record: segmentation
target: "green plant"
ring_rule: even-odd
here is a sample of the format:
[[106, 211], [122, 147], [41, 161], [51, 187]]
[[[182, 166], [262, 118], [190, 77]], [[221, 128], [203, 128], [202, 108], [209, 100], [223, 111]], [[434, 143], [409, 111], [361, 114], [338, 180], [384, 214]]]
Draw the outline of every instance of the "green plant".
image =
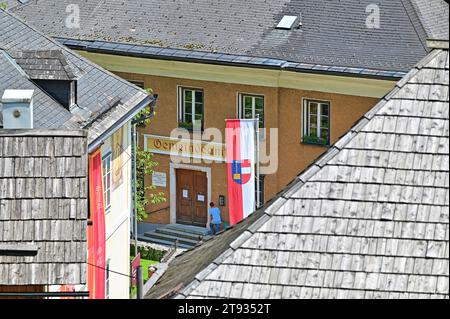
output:
[[178, 125], [180, 128], [191, 129], [193, 128], [193, 123], [191, 122], [179, 122]]
[[7, 3], [0, 2], [0, 9], [6, 10], [7, 5], [5, 4]]
[[145, 150], [137, 149], [136, 154], [136, 203], [138, 215], [138, 220], [142, 221], [147, 218], [146, 206], [151, 203], [152, 204], [156, 204], [166, 202], [166, 200], [164, 192], [153, 192], [157, 187], [153, 185], [145, 185], [145, 176], [151, 176], [154, 172], [153, 168], [157, 166], [159, 163], [153, 160], [153, 154], [150, 152]]
[[303, 137], [303, 142], [305, 143], [322, 145], [326, 145], [328, 144], [328, 140], [326, 138], [322, 138], [315, 135], [307, 135]]
[[180, 128], [184, 128], [188, 130], [202, 130], [202, 121], [200, 120], [196, 120], [192, 121], [181, 121], [178, 123], [178, 127]]
[[[156, 112], [150, 107], [145, 107], [137, 114], [135, 118], [137, 119], [142, 118], [145, 116], [149, 115], [153, 112], [155, 116]], [[148, 118], [138, 123], [137, 126], [140, 127], [145, 127], [146, 125], [150, 123], [151, 118]], [[154, 94], [153, 93], [153, 90], [150, 88], [146, 88], [145, 91], [150, 95]]]
[[[154, 248], [138, 246], [138, 251], [140, 254], [142, 259], [157, 261], [159, 262], [166, 252], [166, 251]], [[134, 257], [134, 246], [133, 243], [130, 247], [131, 257]]]
[[[145, 176], [151, 176], [154, 172], [153, 168], [157, 166], [159, 163], [153, 160], [153, 155], [150, 151], [143, 150], [137, 147], [136, 152], [136, 195], [136, 206], [138, 214], [138, 221], [142, 221], [147, 218], [146, 207], [149, 204], [155, 204], [167, 201], [163, 192], [151, 192], [157, 188], [153, 185], [145, 185]], [[151, 114], [156, 115], [152, 108], [143, 108], [135, 117], [135, 119], [140, 119], [147, 115]], [[150, 123], [150, 117], [135, 125], [140, 126], [145, 126]], [[149, 94], [153, 94], [152, 89], [148, 88], [144, 90]]]

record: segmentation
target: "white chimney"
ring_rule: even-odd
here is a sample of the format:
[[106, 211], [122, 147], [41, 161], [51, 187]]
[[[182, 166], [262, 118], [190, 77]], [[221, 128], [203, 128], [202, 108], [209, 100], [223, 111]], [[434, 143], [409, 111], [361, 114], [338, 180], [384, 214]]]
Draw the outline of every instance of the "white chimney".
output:
[[33, 128], [33, 102], [32, 97], [35, 90], [15, 90], [9, 89], [4, 91], [4, 93], [1, 99], [1, 103], [3, 104], [2, 110], [3, 116], [3, 129], [29, 129]]

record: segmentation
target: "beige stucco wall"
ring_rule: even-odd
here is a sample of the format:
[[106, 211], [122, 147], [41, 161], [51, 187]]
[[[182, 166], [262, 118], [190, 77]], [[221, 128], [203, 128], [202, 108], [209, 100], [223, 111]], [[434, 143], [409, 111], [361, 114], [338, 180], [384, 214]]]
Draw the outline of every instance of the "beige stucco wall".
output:
[[[215, 82], [125, 73], [117, 72], [118, 75], [128, 80], [143, 81], [146, 88], [152, 88], [154, 92], [158, 94], [158, 103], [157, 114], [148, 127], [140, 130], [140, 134], [150, 134], [166, 136], [170, 136], [170, 132], [177, 127], [177, 87], [182, 86], [203, 88], [204, 92], [204, 120], [205, 128], [218, 127], [224, 135], [225, 123], [224, 119], [237, 118], [237, 93], [250, 93], [265, 96], [265, 118], [266, 128], [279, 128], [279, 144], [278, 148], [279, 164], [276, 174], [266, 176], [265, 185], [265, 199], [268, 200], [278, 192], [315, 159], [327, 149], [326, 147], [305, 144], [301, 143], [301, 132], [302, 114], [301, 110], [302, 98], [307, 98], [330, 101], [331, 105], [331, 142], [333, 143], [349, 129], [355, 122], [377, 102], [378, 98], [372, 98], [302, 90]], [[226, 164], [194, 164], [192, 165], [208, 166], [212, 168], [212, 201], [218, 202], [219, 195], [227, 195]], [[149, 211], [159, 210], [149, 215], [148, 221], [154, 223], [170, 223], [169, 209], [163, 209], [168, 206], [169, 202], [149, 207]], [[160, 164], [156, 171], [167, 173], [167, 187], [163, 188], [158, 187], [157, 191], [164, 191], [169, 199], [170, 187], [169, 171], [170, 159], [168, 155], [155, 154], [155, 158]], [[227, 213], [227, 206], [221, 209]], [[266, 140], [270, 140], [268, 133]], [[147, 182], [152, 182], [148, 177]]]
[[[265, 201], [271, 198], [328, 148], [321, 146], [309, 145], [301, 143], [302, 99], [307, 98], [330, 101], [331, 109], [331, 142], [333, 143], [341, 136], [366, 112], [382, 97], [394, 87], [396, 81], [330, 75], [301, 73], [283, 70], [275, 70], [153, 59], [111, 55], [79, 51], [84, 56], [125, 79], [144, 82], [144, 88], [152, 88], [158, 95], [158, 107], [156, 116], [148, 127], [140, 130], [142, 146], [144, 134], [169, 136], [172, 129], [177, 127], [177, 86], [199, 87], [204, 89], [204, 118], [205, 128], [212, 127], [218, 128], [224, 133], [225, 123], [224, 119], [237, 118], [237, 93], [248, 93], [265, 95], [265, 123], [267, 128], [279, 128], [278, 153], [279, 165], [276, 173], [265, 177]], [[148, 209], [151, 213], [147, 221], [154, 223], [167, 223], [172, 220], [168, 206], [170, 189], [170, 159], [168, 155], [155, 154], [155, 158], [160, 164], [156, 171], [166, 172], [167, 182], [166, 188], [159, 187], [155, 190], [165, 192], [168, 201], [162, 204], [152, 205]], [[212, 187], [210, 200], [217, 202], [219, 195], [227, 195], [226, 164], [193, 164], [211, 168], [210, 180]], [[222, 209], [227, 220], [227, 206]], [[152, 182], [149, 176], [147, 182]]]
[[[130, 158], [131, 150], [131, 126], [129, 122], [121, 128], [123, 135], [122, 172], [122, 183], [116, 188], [111, 191], [111, 208], [106, 214], [105, 219], [106, 241], [106, 261], [110, 260], [110, 270], [124, 274], [130, 274], [130, 213], [132, 208], [131, 195], [131, 162]], [[112, 272], [110, 272], [109, 291], [110, 298], [129, 299], [129, 278]], [[104, 143], [101, 148], [102, 157], [106, 154], [111, 151], [112, 138], [110, 137]]]

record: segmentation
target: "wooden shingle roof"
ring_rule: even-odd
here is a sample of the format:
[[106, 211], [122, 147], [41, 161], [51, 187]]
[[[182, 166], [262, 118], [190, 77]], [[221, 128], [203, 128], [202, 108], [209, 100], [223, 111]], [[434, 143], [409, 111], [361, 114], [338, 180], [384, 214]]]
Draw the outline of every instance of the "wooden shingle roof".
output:
[[[177, 297], [198, 298], [444, 298], [449, 294], [449, 85], [449, 50], [434, 50], [403, 78], [391, 92], [371, 110], [346, 134], [310, 167], [296, 178], [284, 192], [269, 206], [258, 212], [256, 220], [246, 221], [205, 243], [211, 250], [199, 248], [187, 252], [176, 259], [148, 296], [153, 297], [164, 295], [167, 289], [183, 282], [184, 288]], [[189, 277], [182, 273], [195, 267], [200, 260], [205, 266]], [[228, 231], [241, 233], [230, 238]], [[218, 246], [223, 247], [220, 253], [214, 250]], [[209, 254], [211, 258], [209, 264], [205, 260]]]
[[87, 212], [87, 131], [35, 130], [0, 130], [0, 285], [39, 285], [82, 284], [86, 282], [86, 234]]

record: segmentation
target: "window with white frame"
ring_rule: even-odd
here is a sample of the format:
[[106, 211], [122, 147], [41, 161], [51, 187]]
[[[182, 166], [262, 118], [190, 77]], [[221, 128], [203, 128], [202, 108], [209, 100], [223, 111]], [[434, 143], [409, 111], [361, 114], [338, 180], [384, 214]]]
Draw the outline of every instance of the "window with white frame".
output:
[[111, 206], [111, 181], [112, 177], [111, 172], [111, 165], [112, 157], [111, 153], [108, 153], [108, 154], [104, 156], [102, 160], [103, 176], [103, 183], [104, 201], [105, 211], [109, 211], [109, 210]]
[[328, 145], [330, 142], [330, 103], [325, 101], [309, 100], [305, 98], [303, 106], [303, 136], [302, 141], [306, 143], [324, 145]]
[[108, 259], [106, 263], [105, 286], [105, 298], [108, 299], [109, 299], [110, 295], [110, 259]]
[[[247, 94], [239, 94], [239, 118], [244, 119], [256, 119], [257, 115], [259, 115], [259, 128], [262, 129], [264, 128], [264, 96]], [[262, 133], [262, 131], [259, 132]]]
[[[255, 178], [255, 198], [258, 198], [258, 194], [259, 196], [259, 201], [257, 204], [257, 208], [261, 207], [264, 203], [264, 185], [265, 175], [259, 175], [259, 181]], [[258, 182], [259, 182], [259, 191], [258, 188], [256, 186]]]
[[191, 130], [195, 128], [199, 128], [203, 131], [204, 111], [204, 92], [200, 89], [179, 87], [179, 127], [185, 128]]

